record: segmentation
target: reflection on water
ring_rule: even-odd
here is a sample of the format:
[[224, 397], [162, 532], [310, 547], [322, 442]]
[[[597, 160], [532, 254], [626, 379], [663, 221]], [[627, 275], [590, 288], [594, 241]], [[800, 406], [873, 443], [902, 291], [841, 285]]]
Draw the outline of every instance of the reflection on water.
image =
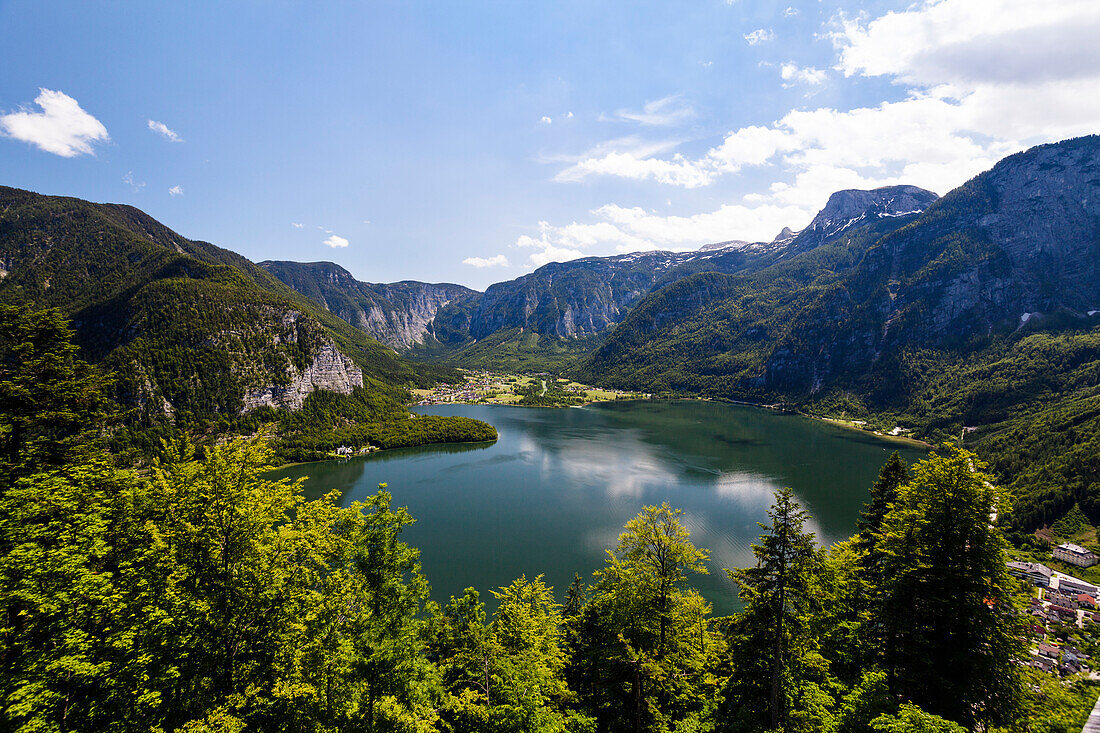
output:
[[[421, 549], [424, 568], [439, 601], [471, 585], [482, 591], [509, 583], [515, 576], [544, 574], [561, 596], [575, 571], [587, 576], [603, 563], [605, 549], [614, 546], [624, 523], [646, 505], [667, 501], [685, 511], [684, 521], [697, 545], [712, 550], [711, 574], [694, 581], [720, 614], [736, 608], [736, 592], [721, 568], [752, 564], [751, 547], [776, 487], [791, 486], [814, 518], [810, 528], [824, 544], [850, 535], [868, 487], [894, 446], [816, 421], [742, 406], [700, 402], [624, 402], [579, 409], [546, 409], [464, 405], [423, 408], [424, 413], [473, 416], [494, 423], [501, 438], [494, 444], [455, 445], [390, 451], [348, 461], [307, 464], [286, 469], [281, 474], [295, 478], [308, 475], [307, 492], [311, 497], [339, 489], [344, 504], [365, 498], [385, 481], [398, 505], [407, 506], [418, 522], [407, 531], [406, 540]], [[921, 454], [902, 451], [909, 461]]]

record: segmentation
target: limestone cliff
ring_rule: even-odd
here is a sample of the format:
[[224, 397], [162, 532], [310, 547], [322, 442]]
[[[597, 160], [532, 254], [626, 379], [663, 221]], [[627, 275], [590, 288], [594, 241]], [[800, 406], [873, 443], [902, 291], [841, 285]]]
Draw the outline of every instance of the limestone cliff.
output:
[[361, 369], [349, 358], [338, 350], [331, 342], [321, 347], [313, 356], [312, 362], [303, 370], [291, 369], [289, 384], [282, 385], [270, 384], [248, 391], [243, 398], [242, 414], [264, 406], [295, 410], [301, 408], [307, 396], [316, 390], [325, 390], [343, 394], [350, 394], [354, 388], [363, 386], [363, 374]]

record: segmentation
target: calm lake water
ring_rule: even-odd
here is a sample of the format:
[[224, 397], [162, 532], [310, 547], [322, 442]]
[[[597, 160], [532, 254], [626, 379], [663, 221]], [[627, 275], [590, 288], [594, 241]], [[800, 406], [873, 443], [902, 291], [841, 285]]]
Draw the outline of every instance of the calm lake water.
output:
[[[817, 421], [753, 407], [694, 401], [632, 401], [569, 409], [523, 408], [487, 405], [462, 405], [416, 408], [421, 413], [475, 417], [494, 424], [500, 436], [496, 443], [395, 450], [346, 461], [312, 463], [284, 469], [279, 475], [309, 478], [305, 489], [310, 497], [339, 489], [344, 505], [367, 497], [384, 481], [398, 506], [406, 506], [418, 521], [403, 534], [407, 542], [419, 548], [433, 598], [442, 602], [472, 585], [492, 609], [490, 590], [521, 576], [544, 574], [561, 601], [575, 571], [587, 579], [604, 561], [606, 548], [613, 548], [625, 522], [646, 505], [667, 502], [685, 511], [683, 519], [696, 545], [711, 550], [711, 572], [692, 581], [720, 614], [737, 609], [736, 591], [722, 568], [752, 565], [751, 543], [756, 540], [774, 489], [789, 485], [813, 517], [810, 528], [823, 545], [850, 536], [869, 487], [896, 444]], [[907, 461], [919, 460], [925, 454], [905, 447], [900, 451]]]

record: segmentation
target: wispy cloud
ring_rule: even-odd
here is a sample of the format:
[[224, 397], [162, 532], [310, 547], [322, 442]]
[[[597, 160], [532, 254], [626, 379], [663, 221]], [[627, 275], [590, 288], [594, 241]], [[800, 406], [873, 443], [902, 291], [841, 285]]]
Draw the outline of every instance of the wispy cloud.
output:
[[183, 139], [174, 131], [162, 122], [156, 121], [149, 119], [146, 124], [150, 130], [162, 136], [172, 142], [183, 142]]
[[303, 224], [298, 222], [291, 222], [291, 226], [294, 228], [298, 229], [302, 229], [303, 228]]
[[488, 258], [474, 257], [469, 257], [462, 260], [463, 264], [478, 268], [499, 267], [507, 267], [510, 263], [504, 254], [499, 254]]
[[334, 234], [332, 234], [321, 243], [332, 248], [345, 248], [349, 246], [349, 240]]
[[802, 84], [814, 86], [819, 85], [825, 82], [828, 76], [826, 71], [812, 67], [800, 67], [793, 63], [789, 62], [781, 65], [780, 70], [782, 80], [787, 83], [783, 86], [788, 87], [794, 84]]
[[546, 159], [546, 162], [569, 162], [570, 166], [556, 173], [554, 180], [558, 182], [577, 182], [594, 175], [607, 175], [639, 179], [651, 178], [659, 182], [680, 185], [689, 184], [680, 176], [692, 176], [694, 172], [672, 163], [651, 157], [672, 150], [683, 141], [677, 139], [647, 140], [635, 135], [630, 135], [606, 141], [589, 149], [579, 156], [560, 156]]
[[775, 33], [770, 29], [759, 28], [743, 36], [744, 38], [749, 44], [754, 46], [764, 42], [775, 40]]
[[671, 126], [683, 123], [695, 117], [696, 113], [692, 106], [684, 102], [682, 95], [674, 94], [655, 100], [646, 102], [641, 111], [625, 109], [618, 109], [611, 118], [603, 117], [602, 119], [614, 119], [634, 122], [648, 126]]
[[176, 196], [180, 196], [184, 194], [184, 189], [179, 185], [173, 185], [168, 191], [169, 194], [174, 197]]
[[653, 250], [694, 250], [703, 244], [739, 238], [769, 242], [784, 226], [802, 227], [809, 221], [810, 213], [801, 207], [790, 205], [725, 205], [714, 211], [688, 216], [662, 216], [639, 208], [608, 204], [590, 212], [596, 221], [554, 226], [545, 221], [539, 222], [537, 236], [521, 235], [514, 246], [532, 251], [528, 258], [536, 267], [554, 261], [565, 261], [585, 256]]
[[62, 92], [42, 88], [34, 101], [41, 111], [33, 111], [27, 108], [0, 116], [0, 131], [5, 135], [31, 144], [46, 152], [65, 157], [73, 157], [84, 154], [94, 154], [93, 144], [107, 142], [110, 138], [104, 125], [92, 115], [83, 110], [76, 100]]
[[135, 177], [133, 172], [129, 171], [123, 176], [122, 180], [126, 185], [130, 187], [131, 191], [135, 193], [140, 192], [146, 186], [146, 182], [138, 182]]
[[547, 125], [552, 124], [552, 118], [548, 116], [543, 116], [539, 119], [541, 124], [545, 124]]

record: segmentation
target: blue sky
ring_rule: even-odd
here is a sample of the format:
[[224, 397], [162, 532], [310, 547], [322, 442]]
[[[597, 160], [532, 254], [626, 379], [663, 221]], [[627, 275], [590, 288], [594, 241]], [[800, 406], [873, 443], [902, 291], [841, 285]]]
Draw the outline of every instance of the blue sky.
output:
[[1002, 157], [1036, 143], [1100, 131], [1100, 4], [1094, 0], [938, 0], [917, 3], [718, 0], [667, 2], [361, 2], [121, 3], [0, 0], [0, 185], [135, 205], [191, 238], [208, 240], [254, 259], [336, 260], [365, 281], [456, 281], [476, 287], [517, 276], [547, 261], [652, 248], [691, 249], [710, 241], [771, 239], [782, 226], [803, 227], [834, 189], [906, 182], [944, 193]]

